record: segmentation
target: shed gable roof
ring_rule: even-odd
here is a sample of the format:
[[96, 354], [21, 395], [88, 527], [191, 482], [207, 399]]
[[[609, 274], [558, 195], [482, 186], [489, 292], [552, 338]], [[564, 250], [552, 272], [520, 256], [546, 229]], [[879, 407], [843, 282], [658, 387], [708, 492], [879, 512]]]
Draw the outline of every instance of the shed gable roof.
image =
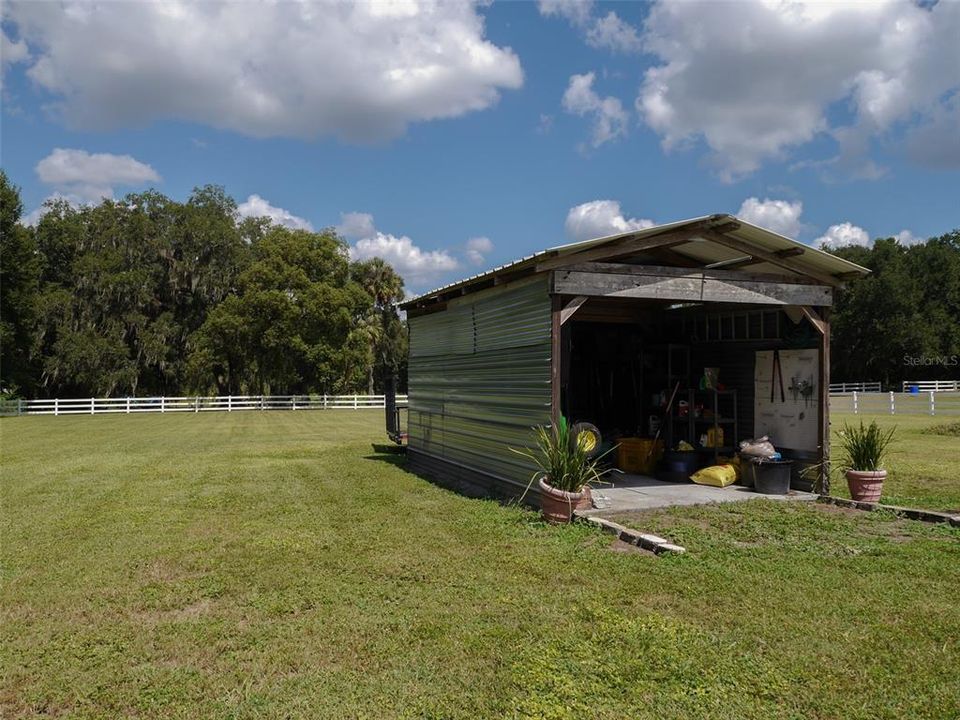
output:
[[673, 237], [668, 251], [680, 261], [692, 263], [692, 267], [722, 267], [733, 269], [748, 267], [753, 272], [786, 273], [809, 278], [824, 284], [840, 284], [844, 279], [868, 274], [869, 270], [842, 258], [726, 214], [695, 218], [604, 237], [556, 246], [417, 296], [401, 304], [402, 309], [410, 309], [442, 301], [451, 296], [469, 293], [515, 276], [575, 263], [588, 256], [588, 251], [601, 254], [607, 249], [613, 250], [620, 246], [626, 251], [635, 246], [641, 254], [644, 240], [655, 246], [657, 238]]

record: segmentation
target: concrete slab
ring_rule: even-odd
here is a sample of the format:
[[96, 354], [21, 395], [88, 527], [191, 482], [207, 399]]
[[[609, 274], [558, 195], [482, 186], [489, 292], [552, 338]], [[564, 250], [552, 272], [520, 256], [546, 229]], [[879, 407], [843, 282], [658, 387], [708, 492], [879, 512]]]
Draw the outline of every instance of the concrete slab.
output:
[[593, 489], [594, 509], [581, 511], [581, 515], [601, 515], [666, 507], [752, 500], [760, 499], [813, 501], [817, 498], [816, 494], [792, 490], [788, 495], [769, 495], [757, 493], [753, 489], [738, 485], [733, 485], [723, 488], [699, 485], [691, 482], [668, 482], [641, 475], [622, 474], [614, 476], [613, 484], [600, 486]]

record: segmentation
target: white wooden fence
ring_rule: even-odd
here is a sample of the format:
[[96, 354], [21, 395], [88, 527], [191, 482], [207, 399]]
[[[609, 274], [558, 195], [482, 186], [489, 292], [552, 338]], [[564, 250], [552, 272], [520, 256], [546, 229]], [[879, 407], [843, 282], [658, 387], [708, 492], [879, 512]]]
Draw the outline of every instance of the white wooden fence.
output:
[[903, 382], [902, 387], [903, 392], [910, 392], [912, 387], [916, 386], [919, 392], [960, 392], [960, 380], [938, 380], [936, 381], [907, 381]]
[[830, 408], [832, 412], [847, 412], [855, 414], [868, 415], [888, 414], [895, 415], [960, 415], [960, 392], [930, 391], [915, 393], [852, 392], [848, 394], [830, 394]]
[[[0, 407], [0, 415], [79, 415], [183, 412], [234, 411], [257, 410], [297, 410], [385, 408], [385, 397], [381, 395], [320, 395], [256, 396], [245, 395], [241, 396], [179, 397], [140, 397], [63, 399], [5, 400]], [[397, 395], [397, 403], [406, 403], [407, 395]]]
[[880, 380], [873, 382], [841, 383], [831, 383], [829, 386], [829, 391], [831, 395], [838, 394], [845, 394], [855, 392], [881, 392], [882, 389]]

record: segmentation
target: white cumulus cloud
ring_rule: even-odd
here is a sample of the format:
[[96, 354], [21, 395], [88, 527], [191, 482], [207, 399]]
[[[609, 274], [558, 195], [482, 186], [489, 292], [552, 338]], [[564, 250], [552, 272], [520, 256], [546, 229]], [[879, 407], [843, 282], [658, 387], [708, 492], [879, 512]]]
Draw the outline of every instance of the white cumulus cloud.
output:
[[562, 106], [567, 112], [582, 116], [590, 114], [593, 118], [591, 144], [595, 148], [626, 134], [628, 115], [619, 99], [611, 96], [601, 98], [593, 89], [595, 74], [591, 72], [586, 74], [576, 74], [570, 77], [569, 84], [562, 98]]
[[914, 233], [907, 229], [904, 229], [894, 236], [900, 244], [905, 246], [926, 243], [926, 239], [915, 235]]
[[[702, 141], [709, 149], [711, 162], [724, 180], [731, 181], [757, 170], [766, 161], [779, 158], [824, 132], [837, 141], [838, 155], [827, 162], [858, 177], [880, 177], [884, 171], [867, 157], [872, 139], [927, 117], [928, 131], [944, 137], [946, 97], [960, 86], [956, 38], [960, 37], [960, 2], [919, 3], [885, 0], [866, 2], [806, 2], [802, 0], [759, 0], [730, 3], [706, 1], [671, 2], [659, 1], [650, 9], [642, 37], [645, 50], [660, 60], [646, 71], [635, 107], [647, 124], [660, 135], [665, 149], [680, 148]], [[848, 125], [832, 127], [827, 112], [838, 103], [844, 103], [852, 115]], [[929, 156], [930, 142], [921, 137], [915, 141], [917, 157]]]
[[89, 3], [9, 2], [3, 17], [32, 51], [26, 73], [37, 86], [54, 98], [53, 106], [70, 126], [86, 130], [145, 125], [165, 117], [197, 122], [257, 137], [276, 136], [311, 138], [330, 135], [357, 142], [379, 141], [402, 135], [409, 123], [456, 117], [495, 105], [501, 90], [521, 87], [523, 72], [515, 52], [486, 40], [484, 22], [476, 2], [296, 2], [162, 2]]
[[492, 251], [494, 246], [492, 242], [488, 237], [482, 236], [469, 239], [466, 244], [466, 255], [468, 260], [475, 265], [482, 265], [486, 259], [486, 255]]
[[610, 11], [601, 16], [596, 14], [596, 3], [591, 0], [538, 0], [538, 7], [540, 14], [546, 17], [561, 17], [583, 33], [586, 41], [592, 47], [626, 53], [641, 52], [643, 45], [637, 29], [623, 20], [615, 12]]
[[460, 262], [446, 250], [426, 250], [416, 245], [409, 236], [399, 236], [376, 229], [372, 214], [352, 212], [341, 214], [341, 224], [336, 228], [340, 234], [355, 241], [349, 248], [351, 260], [365, 260], [377, 257], [384, 259], [403, 277], [406, 285], [415, 290], [423, 289], [423, 285], [434, 282], [443, 274], [460, 268]]
[[269, 218], [271, 223], [293, 229], [313, 231], [313, 226], [309, 221], [292, 213], [285, 209], [275, 206], [257, 194], [251, 194], [246, 201], [238, 205], [237, 210], [241, 217], [257, 218], [264, 217]]
[[0, 28], [0, 84], [2, 84], [3, 76], [10, 65], [24, 62], [29, 59], [30, 55], [27, 44], [22, 39], [15, 41], [10, 38], [2, 28]]
[[843, 222], [829, 227], [825, 234], [817, 238], [813, 244], [818, 247], [827, 246], [835, 248], [853, 245], [860, 246], [868, 246], [871, 240], [866, 230], [849, 222]]
[[105, 198], [113, 198], [115, 186], [137, 186], [162, 180], [159, 175], [150, 165], [139, 161], [128, 155], [119, 155], [107, 153], [90, 153], [84, 150], [57, 148], [36, 164], [35, 170], [40, 181], [52, 187], [57, 193], [76, 201], [93, 203]]
[[338, 233], [349, 240], [353, 240], [357, 239], [370, 237], [376, 233], [375, 227], [372, 214], [357, 212], [348, 212], [346, 213], [341, 213], [341, 222], [335, 228]]
[[596, 200], [572, 207], [569, 211], [565, 223], [566, 232], [571, 239], [578, 241], [618, 234], [651, 227], [656, 223], [648, 219], [626, 218], [622, 213], [620, 203], [613, 200]]
[[460, 263], [445, 250], [426, 251], [414, 244], [410, 237], [377, 232], [371, 237], [359, 239], [350, 249], [351, 260], [362, 260], [379, 257], [387, 261], [413, 287], [428, 281], [442, 273], [458, 269]]
[[766, 199], [762, 201], [755, 197], [748, 197], [742, 204], [737, 214], [738, 217], [748, 222], [765, 228], [791, 238], [796, 238], [801, 229], [800, 217], [804, 206], [801, 201], [791, 202], [784, 200], [776, 200]]

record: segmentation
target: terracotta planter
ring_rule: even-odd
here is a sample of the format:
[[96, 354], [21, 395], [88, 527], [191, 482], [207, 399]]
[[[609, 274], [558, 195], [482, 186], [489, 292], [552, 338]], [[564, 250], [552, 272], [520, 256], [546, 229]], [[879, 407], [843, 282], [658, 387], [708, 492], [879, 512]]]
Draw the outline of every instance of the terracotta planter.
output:
[[560, 490], [549, 485], [545, 479], [541, 478], [538, 484], [541, 492], [541, 511], [544, 518], [548, 521], [554, 523], [565, 523], [571, 520], [573, 510], [577, 509], [584, 496], [584, 492], [573, 493]]
[[854, 501], [869, 502], [879, 502], [882, 491], [883, 483], [887, 475], [887, 470], [870, 471], [848, 470], [846, 476], [851, 497]]
[[582, 492], [582, 497], [574, 509], [578, 510], [589, 510], [593, 508], [592, 494], [590, 486], [588, 485], [583, 487]]

